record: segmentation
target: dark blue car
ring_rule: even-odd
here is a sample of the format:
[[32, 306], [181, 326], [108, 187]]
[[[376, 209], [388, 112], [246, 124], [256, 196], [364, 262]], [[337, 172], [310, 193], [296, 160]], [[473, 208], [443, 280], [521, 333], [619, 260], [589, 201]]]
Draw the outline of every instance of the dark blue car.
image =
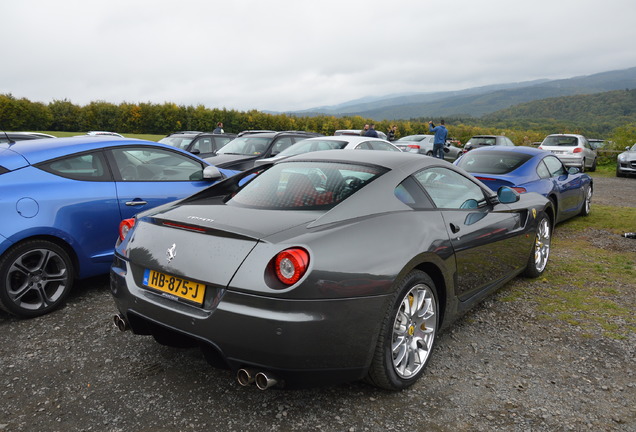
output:
[[590, 208], [593, 191], [593, 180], [589, 175], [581, 173], [578, 168], [566, 168], [560, 160], [550, 152], [534, 148], [521, 146], [513, 147], [498, 146], [478, 148], [463, 155], [455, 164], [472, 174], [495, 192], [502, 186], [509, 186], [521, 193], [536, 192], [550, 199], [553, 203], [556, 210], [556, 223], [577, 215], [587, 216], [590, 212]]
[[114, 137], [85, 137], [29, 140], [0, 143], [0, 275], [0, 308], [15, 315], [26, 317], [41, 315], [58, 307], [70, 290], [75, 278], [84, 278], [108, 272], [113, 259], [113, 251], [120, 221], [150, 208], [188, 196], [235, 172], [220, 170], [192, 154], [167, 145], [146, 141]]

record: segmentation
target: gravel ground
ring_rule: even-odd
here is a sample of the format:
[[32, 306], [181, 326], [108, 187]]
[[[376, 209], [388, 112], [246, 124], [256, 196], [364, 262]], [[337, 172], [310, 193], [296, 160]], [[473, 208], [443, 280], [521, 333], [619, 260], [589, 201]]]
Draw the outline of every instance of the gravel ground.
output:
[[[421, 380], [413, 387], [399, 393], [382, 392], [362, 383], [302, 390], [267, 390], [240, 387], [227, 371], [210, 368], [198, 351], [161, 347], [151, 339], [117, 331], [110, 320], [115, 311], [105, 276], [80, 283], [62, 310], [33, 320], [18, 320], [0, 312], [0, 431], [408, 431], [636, 431], [636, 335], [617, 340], [583, 331], [538, 311], [532, 293], [544, 282], [519, 278], [477, 307], [440, 336], [434, 357]], [[597, 178], [594, 204], [636, 206], [636, 179]], [[623, 250], [634, 248], [636, 241], [593, 230], [585, 234], [593, 246]], [[527, 297], [508, 302], [503, 298], [510, 287], [522, 287]], [[635, 305], [636, 282], [625, 288], [627, 304]], [[554, 237], [562, 235], [558, 226]]]

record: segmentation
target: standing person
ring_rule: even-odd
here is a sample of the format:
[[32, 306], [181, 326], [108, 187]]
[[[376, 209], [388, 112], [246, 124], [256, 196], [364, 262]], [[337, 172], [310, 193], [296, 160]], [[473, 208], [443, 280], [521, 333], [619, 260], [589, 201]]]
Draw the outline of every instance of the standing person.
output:
[[218, 121], [217, 126], [213, 131], [213, 133], [218, 134], [223, 134], [224, 132], [223, 127], [223, 123]]
[[391, 142], [393, 142], [396, 138], [396, 136], [397, 126], [393, 125], [392, 125], [387, 132], [387, 140]]
[[366, 136], [366, 134], [369, 128], [369, 124], [365, 124], [363, 129], [361, 130], [360, 135], [361, 136]]
[[370, 124], [369, 127], [364, 136], [378, 138], [378, 134], [376, 130], [375, 131], [375, 126], [374, 124]]
[[435, 126], [432, 121], [429, 121], [429, 131], [434, 133], [433, 156], [437, 158], [444, 159], [444, 146], [448, 135], [448, 131], [445, 126], [445, 121], [442, 119], [439, 126]]

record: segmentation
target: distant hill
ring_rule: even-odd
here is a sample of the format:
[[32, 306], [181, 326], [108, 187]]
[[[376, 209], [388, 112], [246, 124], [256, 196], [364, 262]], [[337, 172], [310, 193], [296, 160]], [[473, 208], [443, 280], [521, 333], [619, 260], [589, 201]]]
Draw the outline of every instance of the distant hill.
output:
[[345, 116], [358, 115], [376, 120], [408, 119], [426, 117], [479, 117], [517, 105], [537, 100], [562, 96], [581, 95], [636, 88], [636, 67], [629, 69], [605, 72], [597, 74], [558, 80], [544, 80], [479, 87], [454, 92], [422, 93], [389, 96], [382, 98], [367, 98], [327, 107], [320, 107], [289, 113], [297, 115], [325, 115]]

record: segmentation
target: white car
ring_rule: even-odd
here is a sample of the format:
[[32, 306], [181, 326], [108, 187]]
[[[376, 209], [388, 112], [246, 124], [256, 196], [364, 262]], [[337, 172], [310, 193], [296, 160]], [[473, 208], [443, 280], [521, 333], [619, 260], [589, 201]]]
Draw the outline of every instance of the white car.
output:
[[306, 153], [315, 151], [339, 149], [352, 150], [372, 150], [401, 152], [401, 150], [390, 142], [383, 139], [370, 137], [351, 135], [341, 135], [339, 136], [324, 136], [305, 139], [297, 142], [273, 157], [261, 159], [255, 161], [255, 166], [263, 165], [269, 163], [279, 161], [298, 154]]
[[585, 136], [574, 134], [551, 134], [546, 137], [538, 148], [554, 153], [566, 167], [575, 167], [579, 168], [581, 172], [590, 171], [595, 171], [597, 163], [597, 154], [590, 144]]
[[[418, 134], [414, 135], [409, 135], [401, 138], [393, 143], [404, 152], [416, 153], [431, 156], [433, 156], [434, 135], [422, 134]], [[447, 141], [444, 146], [444, 159], [450, 162], [455, 161], [462, 153], [461, 149], [452, 145]]]

